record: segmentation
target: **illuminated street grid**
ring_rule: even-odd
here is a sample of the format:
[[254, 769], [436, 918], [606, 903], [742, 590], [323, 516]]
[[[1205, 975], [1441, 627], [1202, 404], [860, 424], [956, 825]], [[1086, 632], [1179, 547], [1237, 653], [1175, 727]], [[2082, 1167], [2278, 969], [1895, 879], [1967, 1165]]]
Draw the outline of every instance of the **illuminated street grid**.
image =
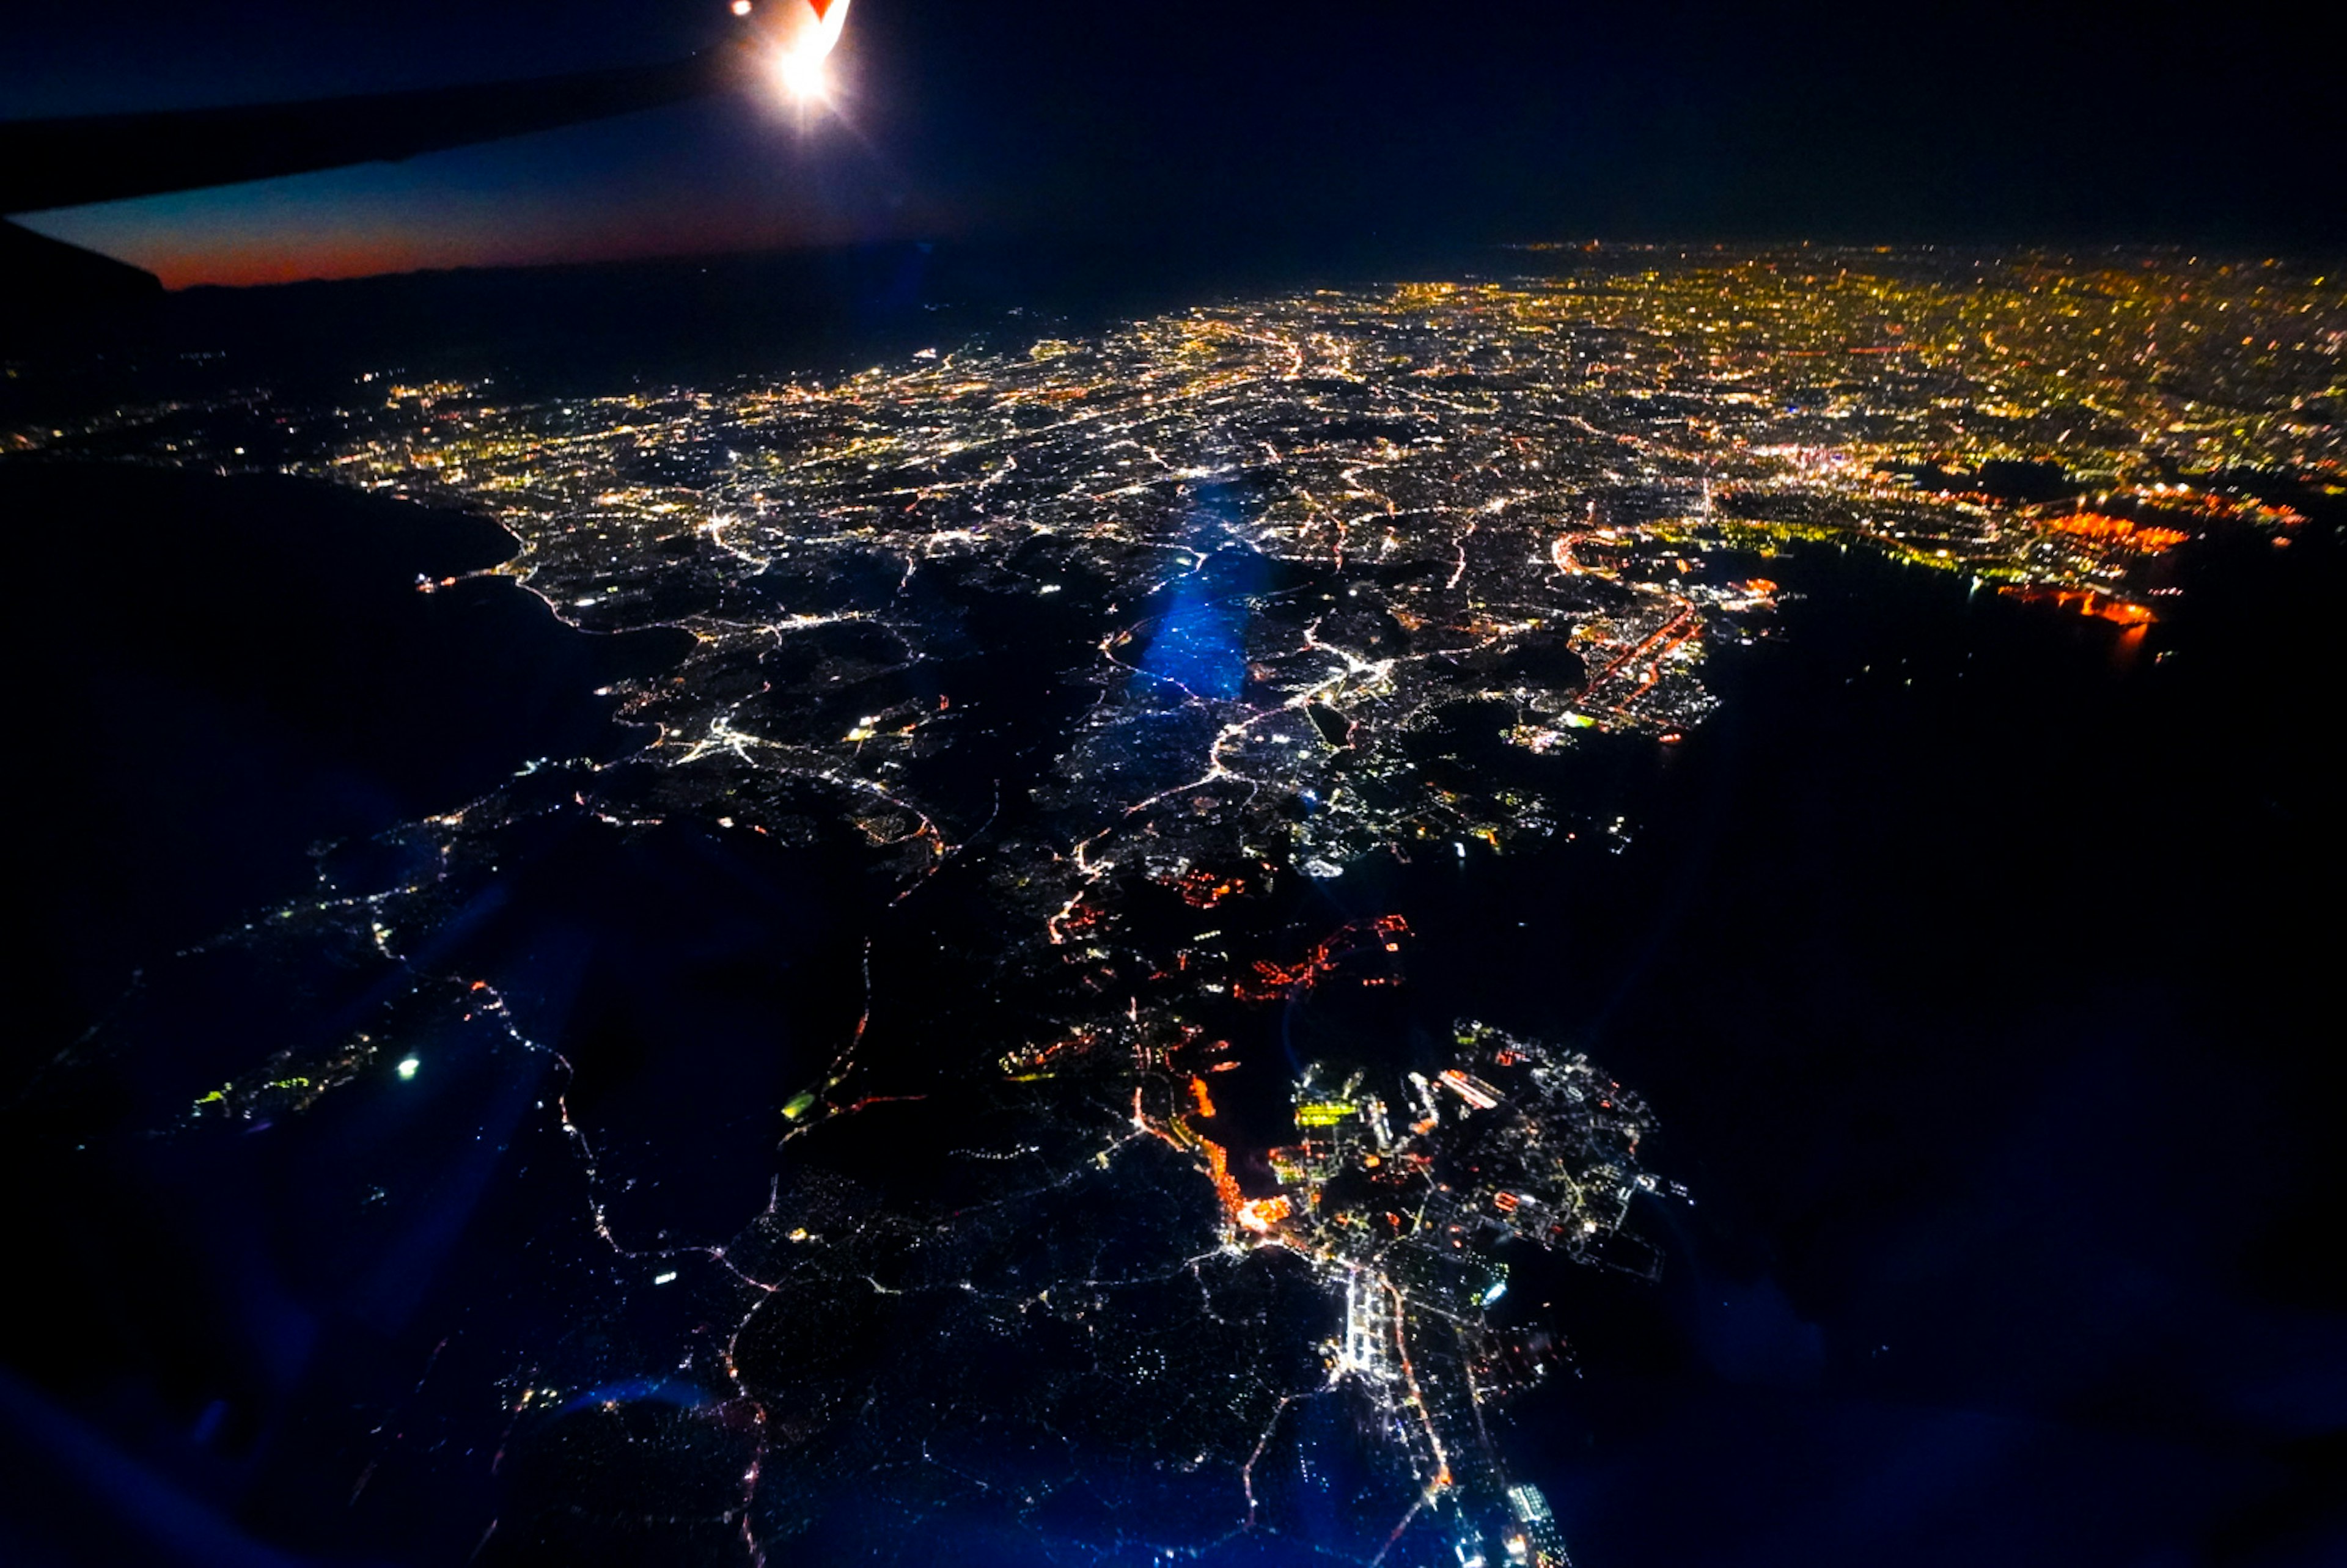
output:
[[[867, 803], [871, 830], [942, 850], [968, 829], [902, 789], [908, 760], [950, 743], [952, 708], [900, 701], [866, 712], [829, 699], [937, 651], [908, 591], [924, 571], [981, 571], [1038, 594], [1100, 589], [1110, 609], [1089, 679], [1100, 696], [1065, 766], [1073, 860], [1089, 878], [1147, 838], [1153, 861], [1175, 866], [1250, 806], [1301, 796], [1311, 807], [1294, 826], [1251, 824], [1250, 846], [1323, 875], [1380, 845], [1500, 844], [1556, 822], [1546, 802], [1480, 796], [1411, 765], [1403, 743], [1445, 712], [1482, 703], [1510, 740], [1538, 753], [1594, 726], [1681, 734], [1711, 707], [1699, 673], [1708, 645], [1765, 633], [1773, 584], [1708, 567], [1721, 548], [1832, 539], [2131, 623], [2154, 615], [2158, 555], [2217, 518], [2288, 533], [2298, 515], [2236, 484], [2242, 468], [2346, 480], [2335, 405], [2347, 308], [2340, 283], [2262, 265], [1983, 263], [1809, 251], [1528, 282], [1298, 295], [1144, 321], [1096, 342], [1039, 341], [1020, 353], [948, 352], [830, 382], [501, 407], [486, 386], [395, 387], [333, 466], [353, 484], [467, 498], [522, 538], [513, 571], [583, 628], [682, 625], [702, 641], [685, 677], [628, 693], [668, 756], [747, 780], [793, 771]], [[1981, 488], [1983, 465], [2058, 463], [2061, 498], [2003, 504]], [[720, 671], [804, 669], [794, 699], [756, 702]], [[1205, 569], [1245, 550], [1286, 569], [1249, 580]]]
[[[922, 1521], [983, 1504], [1032, 1526], [1040, 1561], [1186, 1552], [1300, 1532], [1320, 1495], [1363, 1532], [1339, 1556], [1389, 1563], [1563, 1562], [1561, 1530], [1537, 1489], [1511, 1477], [1484, 1412], [1557, 1362], [1547, 1331], [1494, 1328], [1511, 1246], [1647, 1272], [1652, 1260], [1627, 1233], [1647, 1112], [1581, 1057], [1462, 1022], [1447, 1071], [1317, 1065], [1294, 1085], [1296, 1142], [1267, 1153], [1276, 1185], [1243, 1184], [1214, 1107], [1235, 1014], [1396, 980], [1412, 937], [1398, 914], [1276, 946], [1238, 916], [1282, 878], [1329, 878], [1377, 855], [1466, 861], [1549, 835], [1624, 835], [1580, 815], [1549, 764], [1605, 732], [1671, 743], [1706, 718], [1707, 651], [1771, 635], [1778, 590], [1754, 564], [1800, 540], [1868, 550], [2143, 633], [2162, 603], [2164, 555], [2209, 528], [2258, 529], [2284, 548], [2301, 521], [2268, 480], [2347, 484], [2339, 428], [2347, 301], [2337, 280], [2168, 256], [2066, 261], [1805, 250], [1748, 254], [1606, 251], [1553, 279], [1299, 293], [1137, 322], [1098, 339], [941, 349], [839, 379], [507, 405], [491, 384], [401, 385], [352, 412], [324, 471], [344, 483], [479, 508], [521, 539], [508, 572], [583, 629], [683, 628], [695, 642], [681, 668], [619, 687], [623, 713], [657, 735], [634, 759], [538, 762], [500, 793], [405, 832], [432, 869], [402, 888], [331, 890], [248, 929], [379, 958], [415, 954], [485, 881], [517, 823], [583, 811], [627, 831], [674, 816], [794, 843], [850, 830], [901, 901], [965, 858], [980, 869], [1037, 1009], [1031, 1036], [921, 1083], [962, 1105], [952, 1211], [894, 1212], [796, 1156], [908, 1091], [884, 1025], [856, 1029], [828, 1069], [774, 1110], [785, 1174], [749, 1228], [719, 1245], [661, 1244], [610, 1219], [617, 1172], [556, 1098], [620, 1294], [676, 1283], [735, 1326], [670, 1358], [717, 1399], [661, 1416], [671, 1446], [738, 1479], [669, 1522], [721, 1532], [752, 1559], [811, 1523], [837, 1488], [891, 1501], [903, 1530], [874, 1549], [922, 1559]], [[484, 981], [418, 975], [399, 1016], [318, 1062], [272, 1061], [196, 1107], [196, 1119], [289, 1114], [341, 1083], [410, 1075], [466, 1040], [534, 1050]], [[1066, 716], [1028, 750], [971, 751], [1007, 723], [977, 671], [1020, 641], [971, 630], [988, 604], [1062, 630], [1070, 664], [1038, 676]], [[612, 1367], [507, 1377], [511, 1427], [569, 1410]], [[846, 1346], [880, 1307], [918, 1317], [880, 1383], [856, 1382]], [[1076, 1453], [1127, 1457], [1126, 1525], [1067, 1523], [1069, 1498], [1110, 1495]], [[868, 989], [918, 982], [884, 946]], [[1035, 1369], [1010, 1406], [985, 1367]], [[1465, 765], [1470, 743], [1499, 747], [1522, 768]]]
[[[1389, 1548], [1423, 1512], [1460, 1563], [1489, 1560], [1495, 1547], [1515, 1562], [1563, 1563], [1563, 1541], [1536, 1486], [1511, 1482], [1483, 1411], [1546, 1377], [1563, 1352], [1547, 1327], [1495, 1329], [1484, 1314], [1506, 1294], [1508, 1269], [1492, 1253], [1511, 1241], [1651, 1276], [1657, 1260], [1621, 1228], [1635, 1194], [1659, 1191], [1658, 1178], [1636, 1169], [1637, 1144], [1652, 1125], [1645, 1105], [1575, 1053], [1562, 1053], [1471, 1021], [1456, 1030], [1457, 1064], [1440, 1071], [1374, 1073], [1316, 1064], [1296, 1085], [1296, 1143], [1270, 1152], [1279, 1191], [1248, 1198], [1229, 1173], [1227, 1153], [1211, 1140], [1213, 1051], [1144, 1051], [1134, 1125], [1204, 1159], [1227, 1214], [1226, 1245], [1281, 1248], [1305, 1259], [1329, 1296], [1342, 1299], [1341, 1327], [1327, 1346], [1327, 1386], [1355, 1391], [1374, 1409], [1379, 1433], [1406, 1461], [1418, 1495], [1386, 1542]], [[1276, 1408], [1242, 1476], [1252, 1526], [1257, 1522], [1253, 1471], [1293, 1399]]]

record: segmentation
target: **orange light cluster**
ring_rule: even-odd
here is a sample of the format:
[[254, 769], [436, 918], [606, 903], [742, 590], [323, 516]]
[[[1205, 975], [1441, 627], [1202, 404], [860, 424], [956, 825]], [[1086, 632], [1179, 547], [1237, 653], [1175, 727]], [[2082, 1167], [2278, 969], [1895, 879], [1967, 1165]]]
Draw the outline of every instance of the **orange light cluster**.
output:
[[2133, 628], [2147, 626], [2157, 620], [2148, 607], [2113, 598], [2093, 589], [2056, 589], [2007, 586], [1999, 591], [2029, 603], [2046, 603], [2086, 616]]
[[1232, 993], [1238, 1000], [1248, 1002], [1274, 1000], [1307, 992], [1348, 960], [1372, 951], [1399, 952], [1401, 938], [1409, 934], [1406, 918], [1397, 914], [1348, 923], [1316, 945], [1302, 961], [1293, 965], [1280, 965], [1268, 960], [1255, 960], [1253, 976], [1236, 980]]
[[1096, 1041], [1089, 1034], [1080, 1035], [1045, 1044], [1022, 1045], [1007, 1053], [1000, 1059], [999, 1065], [1003, 1071], [1013, 1076], [1047, 1073], [1066, 1066], [1090, 1050]]
[[1223, 1206], [1235, 1220], [1248, 1203], [1236, 1181], [1229, 1173], [1227, 1153], [1222, 1145], [1211, 1140], [1200, 1139], [1200, 1143], [1208, 1161], [1210, 1175]]
[[[1227, 1150], [1220, 1143], [1199, 1134], [1185, 1116], [1177, 1116], [1172, 1128], [1158, 1123], [1143, 1112], [1141, 1092], [1135, 1090], [1133, 1120], [1138, 1127], [1178, 1148], [1192, 1148], [1204, 1154], [1219, 1203], [1235, 1225], [1256, 1235], [1268, 1236], [1293, 1211], [1288, 1199], [1280, 1196], [1249, 1199], [1230, 1172]], [[1198, 1116], [1207, 1118], [1214, 1116], [1213, 1102], [1204, 1079], [1194, 1074], [1187, 1084]]]
[[1241, 1201], [1233, 1210], [1233, 1218], [1241, 1227], [1258, 1235], [1267, 1235], [1292, 1213], [1289, 1202], [1284, 1195]]
[[1102, 913], [1101, 907], [1092, 901], [1088, 894], [1074, 900], [1056, 920], [1061, 940], [1064, 940], [1067, 933], [1087, 930], [1100, 923]]
[[2189, 536], [2180, 530], [2138, 524], [2129, 519], [2090, 512], [2082, 512], [2052, 520], [2048, 526], [2056, 531], [2146, 553], [2161, 553], [2185, 542]]
[[1245, 893], [1245, 881], [1237, 876], [1221, 876], [1203, 867], [1192, 867], [1174, 883], [1184, 902], [1194, 907], [1203, 908], [1213, 907], [1225, 898]]
[[1204, 1079], [1194, 1074], [1189, 1081], [1189, 1086], [1197, 1112], [1200, 1116], [1210, 1119], [1214, 1118], [1217, 1114], [1207, 1086]]

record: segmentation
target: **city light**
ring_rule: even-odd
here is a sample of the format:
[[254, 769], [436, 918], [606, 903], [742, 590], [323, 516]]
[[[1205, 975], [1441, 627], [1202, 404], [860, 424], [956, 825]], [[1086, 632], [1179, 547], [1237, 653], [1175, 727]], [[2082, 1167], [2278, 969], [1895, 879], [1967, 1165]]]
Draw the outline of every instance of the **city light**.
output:
[[[1577, 1051], [1460, 1018], [1442, 1054], [1410, 1068], [1281, 1059], [1291, 1131], [1266, 1134], [1256, 1030], [1285, 1040], [1289, 1020], [1414, 1013], [1415, 913], [1360, 914], [1389, 863], [1470, 887], [1491, 856], [1629, 852], [1638, 819], [1578, 792], [1561, 758], [1694, 742], [1720, 702], [1708, 665], [1800, 624], [1803, 571], [1843, 555], [1910, 568], [2000, 615], [2075, 618], [2065, 630], [2155, 656], [2201, 540], [2321, 544], [2301, 493], [2347, 494], [2331, 408], [2347, 306], [2322, 277], [2178, 261], [1654, 248], [1546, 277], [1274, 293], [1128, 322], [1080, 342], [1014, 329], [834, 374], [532, 400], [491, 384], [382, 377], [315, 423], [314, 479], [491, 512], [523, 545], [509, 570], [570, 625], [601, 634], [691, 626], [690, 663], [604, 688], [650, 739], [627, 766], [543, 762], [422, 836], [430, 875], [375, 898], [286, 911], [395, 957], [460, 902], [441, 889], [493, 884], [510, 827], [561, 812], [624, 835], [706, 820], [739, 846], [841, 838], [900, 901], [951, 864], [1000, 903], [1007, 974], [1050, 988], [950, 1083], [889, 1061], [892, 990], [932, 983], [887, 947], [865, 950], [865, 1009], [833, 1065], [759, 1105], [774, 1133], [807, 1148], [866, 1115], [969, 1131], [950, 1203], [917, 1226], [849, 1223], [842, 1200], [778, 1188], [741, 1246], [710, 1254], [784, 1314], [804, 1293], [865, 1305], [928, 1291], [1007, 1334], [1040, 1323], [1111, 1370], [1134, 1403], [1179, 1389], [1203, 1454], [1232, 1456], [1247, 1518], [1274, 1519], [1300, 1399], [1348, 1400], [1408, 1496], [1380, 1525], [1444, 1532], [1441, 1561], [1564, 1564], [1563, 1527], [1536, 1488], [1512, 1480], [1488, 1415], [1561, 1365], [1562, 1341], [1535, 1322], [1544, 1255], [1638, 1276], [1655, 1264], [1636, 1210], [1685, 1191], [1639, 1168], [1655, 1121], [1641, 1101]], [[190, 1115], [259, 1128], [381, 1068], [412, 1080], [440, 1021], [518, 1037], [495, 992], [418, 988], [395, 1046], [364, 1038], [209, 1090]], [[938, 605], [981, 605], [1009, 626], [1069, 626], [1035, 692], [1082, 715], [1010, 789], [967, 747], [996, 698], [967, 671], [972, 631]], [[846, 0], [764, 0], [756, 22], [783, 87], [815, 100]], [[1266, 1282], [1317, 1291], [1330, 1335], [1287, 1385], [1243, 1348]], [[1166, 1281], [1203, 1332], [1120, 1342], [1123, 1296]], [[1175, 1266], [1136, 1281], [1114, 1248], [1163, 1201], [1183, 1228]], [[184, 427], [121, 415], [71, 435], [183, 463]], [[1280, 913], [1300, 877], [1345, 880], [1344, 920], [1304, 925]], [[979, 1268], [991, 1235], [1025, 1261], [1074, 1235], [1048, 1277]], [[638, 1226], [620, 1180], [594, 1174], [603, 1238]], [[1919, 671], [1860, 664], [1846, 679], [1906, 690]], [[1020, 792], [1036, 808], [1011, 838], [993, 825]], [[572, 1133], [591, 1173], [628, 1159]], [[902, 1284], [877, 1260], [930, 1249]]]

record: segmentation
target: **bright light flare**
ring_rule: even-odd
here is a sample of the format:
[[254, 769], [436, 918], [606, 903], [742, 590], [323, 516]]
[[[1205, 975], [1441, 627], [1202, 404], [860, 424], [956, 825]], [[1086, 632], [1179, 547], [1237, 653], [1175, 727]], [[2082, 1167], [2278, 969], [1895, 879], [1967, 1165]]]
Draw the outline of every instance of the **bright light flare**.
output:
[[783, 0], [763, 11], [764, 25], [773, 43], [772, 67], [777, 84], [792, 98], [803, 104], [824, 102], [828, 91], [826, 62], [841, 36], [851, 0]]
[[790, 96], [803, 101], [820, 101], [825, 97], [827, 84], [824, 56], [810, 52], [792, 52], [779, 56], [774, 66], [777, 80]]

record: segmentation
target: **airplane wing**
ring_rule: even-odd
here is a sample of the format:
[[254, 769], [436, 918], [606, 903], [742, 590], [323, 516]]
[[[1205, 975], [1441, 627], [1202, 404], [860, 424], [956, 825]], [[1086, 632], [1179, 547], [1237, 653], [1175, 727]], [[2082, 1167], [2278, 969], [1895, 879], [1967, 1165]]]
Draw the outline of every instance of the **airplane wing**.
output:
[[[666, 64], [604, 69], [539, 78], [262, 105], [0, 122], [0, 215], [25, 213], [250, 181], [420, 154], [663, 106], [735, 87], [765, 84], [805, 99], [822, 97], [824, 62], [838, 41], [851, 0], [729, 0], [741, 34], [717, 47]], [[160, 294], [152, 274], [0, 220], [0, 338], [15, 336], [63, 303], [110, 307]]]
[[402, 159], [431, 151], [671, 104], [737, 84], [748, 69], [741, 51], [727, 47], [659, 66], [621, 67], [541, 78], [269, 105], [0, 122], [0, 213], [19, 213], [241, 182], [371, 161]]
[[397, 160], [429, 152], [652, 108], [764, 80], [803, 97], [821, 96], [823, 63], [839, 40], [852, 0], [731, 0], [742, 34], [723, 46], [669, 64], [597, 70], [542, 78], [265, 105], [0, 122], [0, 214], [14, 214], [242, 182], [372, 161]]

